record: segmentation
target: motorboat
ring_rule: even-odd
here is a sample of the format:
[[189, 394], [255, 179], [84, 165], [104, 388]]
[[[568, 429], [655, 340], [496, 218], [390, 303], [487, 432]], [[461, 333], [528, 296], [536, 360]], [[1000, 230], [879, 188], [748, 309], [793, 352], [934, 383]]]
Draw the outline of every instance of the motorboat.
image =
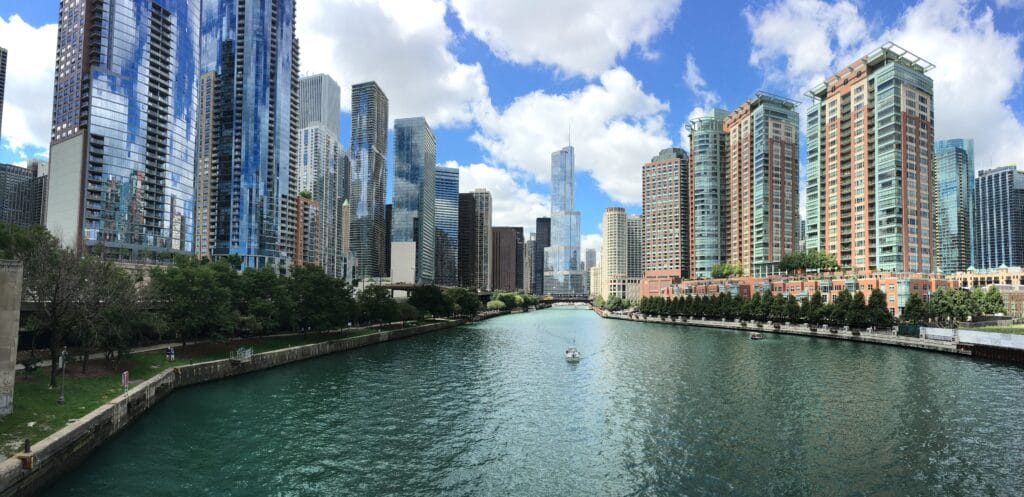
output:
[[576, 363], [580, 362], [581, 358], [581, 354], [575, 346], [571, 346], [566, 349], [565, 354], [566, 361], [570, 363]]
[[758, 332], [755, 332], [750, 335], [750, 340], [759, 340], [764, 338], [762, 334]]

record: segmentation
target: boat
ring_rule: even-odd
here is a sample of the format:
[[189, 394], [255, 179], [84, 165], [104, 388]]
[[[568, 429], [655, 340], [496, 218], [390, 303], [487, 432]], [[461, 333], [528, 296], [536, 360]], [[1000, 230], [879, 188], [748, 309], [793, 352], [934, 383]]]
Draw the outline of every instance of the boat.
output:
[[574, 345], [567, 348], [565, 352], [565, 357], [567, 362], [572, 363], [578, 363], [581, 359], [581, 355], [577, 348]]
[[763, 335], [762, 334], [758, 332], [755, 332], [750, 335], [750, 340], [758, 340], [763, 339]]

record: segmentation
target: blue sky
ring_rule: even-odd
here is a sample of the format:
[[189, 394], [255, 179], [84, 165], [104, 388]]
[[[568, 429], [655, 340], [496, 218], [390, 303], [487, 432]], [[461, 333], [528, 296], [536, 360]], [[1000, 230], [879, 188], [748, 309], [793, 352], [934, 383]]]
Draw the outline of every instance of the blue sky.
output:
[[[689, 117], [714, 106], [731, 109], [759, 89], [801, 100], [803, 90], [889, 39], [934, 63], [937, 138], [975, 137], [977, 169], [1024, 162], [1024, 61], [1020, 45], [1024, 26], [1024, 0], [823, 1], [819, 0], [779, 0], [771, 2], [634, 0], [628, 3], [617, 0], [436, 0], [389, 1], [297, 0], [302, 73], [326, 72], [342, 84], [343, 112], [348, 110], [348, 85], [371, 79], [379, 82], [391, 101], [391, 119], [425, 114], [438, 136], [438, 161], [462, 168], [462, 190], [486, 186], [495, 196], [495, 224], [532, 226], [532, 219], [547, 212], [549, 154], [567, 141], [570, 125], [577, 152], [577, 201], [588, 246], [597, 246], [603, 208], [623, 205], [631, 212], [640, 212], [640, 166], [664, 146], [684, 146], [680, 130]], [[19, 163], [29, 156], [46, 155], [58, 0], [1, 1], [0, 6], [0, 44], [10, 51], [0, 162]], [[342, 113], [342, 142], [348, 146], [348, 113]]]

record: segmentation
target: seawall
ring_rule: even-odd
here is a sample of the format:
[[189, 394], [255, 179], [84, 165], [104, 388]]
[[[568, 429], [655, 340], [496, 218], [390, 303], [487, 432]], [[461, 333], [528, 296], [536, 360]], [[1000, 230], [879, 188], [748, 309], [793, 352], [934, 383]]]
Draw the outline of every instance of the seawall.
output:
[[176, 389], [200, 383], [227, 378], [307, 359], [374, 344], [456, 327], [471, 321], [465, 320], [454, 320], [305, 345], [256, 354], [248, 363], [234, 364], [227, 359], [169, 368], [152, 377], [32, 446], [32, 469], [23, 469], [23, 460], [15, 456], [0, 463], [0, 497], [35, 494], [42, 490], [62, 474], [78, 465], [90, 453]]

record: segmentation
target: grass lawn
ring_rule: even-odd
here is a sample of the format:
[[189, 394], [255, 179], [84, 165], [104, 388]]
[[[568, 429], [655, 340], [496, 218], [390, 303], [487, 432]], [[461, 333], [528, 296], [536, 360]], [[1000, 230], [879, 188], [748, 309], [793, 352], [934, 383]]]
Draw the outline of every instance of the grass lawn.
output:
[[1012, 334], [1024, 334], [1024, 324], [1014, 324], [1016, 325], [1000, 326], [982, 326], [969, 328], [979, 331], [994, 332]]
[[58, 405], [60, 376], [57, 389], [49, 389], [50, 367], [45, 367], [29, 372], [18, 372], [15, 382], [14, 413], [0, 419], [0, 449], [6, 457], [19, 451], [24, 439], [28, 438], [34, 444], [68, 424], [69, 420], [79, 418], [121, 394], [121, 372], [128, 369], [131, 385], [136, 384], [152, 377], [164, 369], [172, 366], [227, 358], [230, 351], [242, 346], [251, 346], [256, 353], [336, 339], [377, 333], [378, 329], [369, 328], [340, 333], [311, 333], [298, 335], [234, 340], [227, 342], [203, 342], [189, 345], [185, 348], [175, 347], [176, 360], [173, 364], [166, 360], [163, 350], [132, 354], [115, 369], [103, 359], [90, 359], [85, 375], [81, 374], [81, 362], [71, 362], [66, 371], [64, 405]]

